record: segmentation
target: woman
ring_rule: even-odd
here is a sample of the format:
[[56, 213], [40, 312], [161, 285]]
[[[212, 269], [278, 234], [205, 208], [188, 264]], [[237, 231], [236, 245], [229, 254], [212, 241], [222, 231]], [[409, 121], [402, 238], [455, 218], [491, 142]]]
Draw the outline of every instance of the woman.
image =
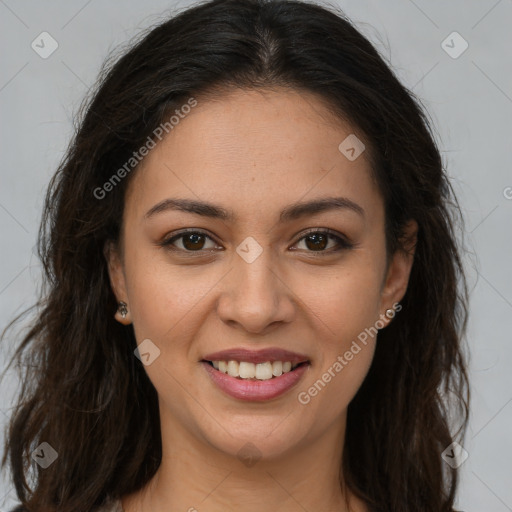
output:
[[[22, 510], [71, 512], [100, 510], [134, 512], [243, 510], [248, 511], [454, 511], [458, 471], [442, 455], [457, 440], [462, 442], [467, 420], [468, 389], [462, 342], [466, 318], [466, 292], [454, 229], [458, 209], [424, 112], [367, 40], [341, 14], [313, 4], [290, 1], [216, 0], [197, 5], [151, 30], [103, 74], [67, 154], [49, 187], [40, 236], [40, 252], [48, 284], [37, 319], [15, 354], [27, 367], [18, 404], [10, 425], [3, 464], [9, 462]], [[35, 486], [26, 482], [31, 470], [36, 473]]]

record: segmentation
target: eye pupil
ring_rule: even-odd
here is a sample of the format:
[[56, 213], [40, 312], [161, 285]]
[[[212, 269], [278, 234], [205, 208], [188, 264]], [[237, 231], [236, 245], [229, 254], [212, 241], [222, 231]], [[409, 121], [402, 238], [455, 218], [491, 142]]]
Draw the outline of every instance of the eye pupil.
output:
[[[183, 245], [188, 249], [200, 249], [202, 248], [201, 241], [204, 245], [204, 235], [199, 233], [193, 233], [183, 236]], [[193, 245], [191, 246], [189, 245], [189, 241], [191, 241]], [[199, 242], [200, 246], [198, 246], [194, 244], [198, 244]]]
[[312, 248], [317, 250], [320, 249], [324, 249], [326, 245], [327, 238], [328, 237], [323, 234], [316, 233], [309, 235], [306, 238], [306, 243], [308, 246], [308, 248], [311, 248], [308, 243], [308, 241], [313, 241], [313, 245]]

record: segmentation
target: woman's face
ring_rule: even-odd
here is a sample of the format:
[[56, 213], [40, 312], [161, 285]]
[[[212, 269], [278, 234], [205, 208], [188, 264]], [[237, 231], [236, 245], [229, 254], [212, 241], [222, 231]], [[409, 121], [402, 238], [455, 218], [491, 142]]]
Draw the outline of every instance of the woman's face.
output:
[[[144, 367], [159, 395], [163, 431], [172, 429], [173, 435], [189, 436], [233, 456], [249, 441], [262, 457], [274, 457], [318, 440], [329, 432], [343, 432], [347, 407], [365, 378], [374, 353], [375, 339], [370, 334], [387, 323], [384, 313], [404, 295], [411, 264], [410, 258], [397, 254], [386, 263], [383, 201], [371, 177], [366, 155], [349, 124], [326, 122], [327, 111], [315, 96], [284, 89], [279, 92], [236, 91], [216, 100], [200, 101], [142, 161], [126, 192], [121, 259], [114, 250], [109, 257], [111, 281], [118, 300], [128, 302], [129, 315], [120, 322], [132, 324], [145, 363]], [[229, 363], [227, 371], [257, 377], [242, 379], [216, 370], [207, 360], [235, 360], [244, 364]], [[308, 203], [329, 200], [338, 206], [297, 208]], [[302, 363], [295, 370], [281, 374], [280, 362]], [[196, 212], [186, 211], [185, 202], [196, 203]], [[217, 351], [230, 351], [234, 353], [212, 356]], [[183, 202], [179, 209], [170, 200]], [[311, 230], [331, 233], [308, 234]]]

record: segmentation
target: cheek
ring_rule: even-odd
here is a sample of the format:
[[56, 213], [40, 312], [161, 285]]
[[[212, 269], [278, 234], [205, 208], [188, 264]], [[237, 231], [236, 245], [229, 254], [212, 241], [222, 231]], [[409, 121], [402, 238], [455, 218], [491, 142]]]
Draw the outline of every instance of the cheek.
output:
[[380, 289], [383, 271], [380, 262], [363, 254], [360, 258], [356, 257], [349, 264], [330, 269], [329, 271], [303, 272], [294, 285], [294, 292], [302, 300], [309, 310], [318, 321], [325, 337], [321, 337], [324, 351], [341, 350], [348, 338], [355, 337], [366, 328], [375, 324], [379, 317], [380, 295]]
[[375, 349], [377, 330], [375, 324], [378, 319], [378, 311], [379, 297], [377, 280], [351, 279], [344, 280], [340, 277], [337, 284], [330, 284], [331, 292], [327, 300], [317, 302], [318, 319], [315, 328], [318, 335], [314, 338], [316, 345], [315, 353], [319, 355], [310, 368], [310, 374], [297, 393], [297, 401], [306, 408], [303, 412], [316, 423], [318, 429], [325, 428], [343, 414], [363, 382], [371, 365]]
[[127, 287], [135, 332], [137, 341], [147, 338], [154, 339], [159, 346], [164, 347], [166, 340], [174, 338], [179, 339], [183, 338], [183, 328], [192, 329], [197, 322], [205, 298], [219, 279], [216, 272], [206, 272], [198, 267], [188, 266], [173, 266], [165, 262], [165, 258], [160, 254], [156, 255], [154, 248], [147, 251], [141, 250], [126, 256]]
[[310, 376], [298, 392], [297, 397], [300, 404], [309, 407], [308, 414], [321, 416], [327, 424], [345, 410], [364, 380], [371, 364], [375, 349], [376, 335], [376, 323], [379, 319], [380, 287], [382, 277], [379, 262], [361, 257], [360, 264], [337, 269], [336, 274], [320, 280], [316, 279], [317, 287], [312, 286], [312, 281], [306, 279], [302, 284], [302, 293], [309, 310], [313, 312], [316, 334], [315, 338], [317, 359], [311, 369]]

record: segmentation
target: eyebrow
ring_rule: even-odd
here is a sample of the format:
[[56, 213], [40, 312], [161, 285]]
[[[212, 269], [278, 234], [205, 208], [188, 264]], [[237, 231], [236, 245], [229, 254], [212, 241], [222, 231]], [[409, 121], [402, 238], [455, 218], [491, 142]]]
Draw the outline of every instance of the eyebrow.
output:
[[[285, 222], [298, 219], [306, 216], [334, 210], [347, 210], [355, 212], [363, 217], [365, 216], [364, 210], [361, 206], [349, 199], [344, 197], [327, 197], [305, 202], [292, 204], [284, 208], [280, 214], [280, 222]], [[181, 198], [168, 198], [154, 205], [145, 215], [146, 220], [156, 214], [172, 210], [182, 211], [206, 217], [218, 219], [226, 221], [235, 221], [237, 218], [233, 211], [208, 202]]]

